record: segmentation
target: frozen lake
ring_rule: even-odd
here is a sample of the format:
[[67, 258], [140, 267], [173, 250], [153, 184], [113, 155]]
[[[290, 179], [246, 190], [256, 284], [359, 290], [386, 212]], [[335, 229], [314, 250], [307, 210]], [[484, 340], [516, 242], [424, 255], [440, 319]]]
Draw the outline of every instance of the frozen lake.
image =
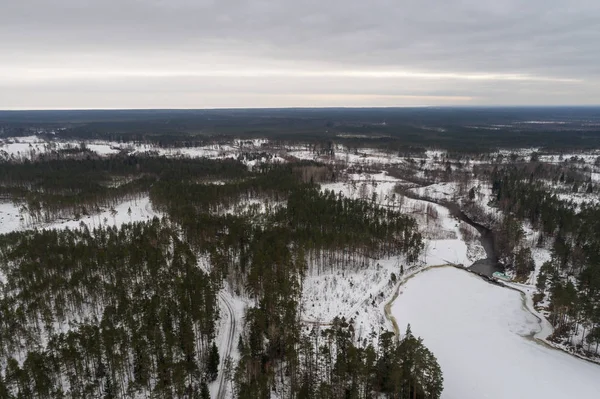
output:
[[444, 375], [444, 388], [443, 399], [557, 399], [561, 398], [595, 399], [600, 398], [600, 365], [593, 364], [534, 342], [529, 336], [540, 329], [538, 319], [524, 308], [520, 292], [492, 285], [469, 273], [452, 267], [429, 269], [408, 280], [400, 289], [400, 294], [392, 306], [392, 312], [403, 332], [409, 322], [414, 334], [423, 338], [426, 346], [430, 348], [438, 359]]

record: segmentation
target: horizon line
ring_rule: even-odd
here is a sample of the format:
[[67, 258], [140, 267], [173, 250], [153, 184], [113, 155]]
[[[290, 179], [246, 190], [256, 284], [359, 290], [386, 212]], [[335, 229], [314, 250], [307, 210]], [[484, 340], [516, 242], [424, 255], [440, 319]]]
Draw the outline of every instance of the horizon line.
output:
[[378, 106], [293, 106], [271, 107], [213, 107], [191, 108], [186, 107], [174, 108], [151, 107], [145, 108], [97, 108], [93, 107], [87, 108], [6, 108], [0, 109], [0, 112], [42, 112], [55, 111], [53, 112], [68, 111], [183, 111], [248, 110], [316, 110], [339, 109], [389, 109], [434, 108], [449, 108], [462, 109], [485, 108], [489, 109], [512, 108], [600, 108], [600, 103], [598, 104], [573, 104], [551, 105], [537, 105], [533, 104], [519, 105], [416, 105]]

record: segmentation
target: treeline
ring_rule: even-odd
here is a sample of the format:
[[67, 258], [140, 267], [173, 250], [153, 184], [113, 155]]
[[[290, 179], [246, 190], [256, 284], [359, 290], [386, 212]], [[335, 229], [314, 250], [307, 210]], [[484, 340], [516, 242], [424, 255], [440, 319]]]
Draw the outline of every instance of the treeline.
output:
[[19, 204], [35, 223], [52, 221], [60, 217], [67, 218], [77, 218], [95, 213], [101, 208], [114, 206], [124, 200], [137, 197], [147, 192], [157, 180], [164, 180], [197, 179], [195, 180], [240, 178], [247, 176], [247, 168], [241, 163], [230, 159], [218, 160], [158, 157], [147, 155], [117, 155], [105, 158], [95, 157], [74, 159], [70, 157], [42, 159], [20, 162], [0, 162], [0, 196], [8, 197]]
[[[553, 339], [572, 343], [580, 352], [597, 355], [600, 337], [600, 205], [592, 203], [577, 204], [561, 199], [544, 186], [543, 177], [537, 175], [534, 169], [507, 168], [494, 169], [490, 176], [496, 204], [503, 212], [505, 216], [496, 233], [500, 240], [499, 249], [505, 254], [512, 254], [515, 270], [523, 278], [533, 271], [534, 267], [530, 248], [522, 242], [523, 238], [522, 221], [528, 221], [538, 234], [537, 246], [551, 248], [552, 259], [543, 265], [537, 280], [538, 293], [535, 302], [540, 302], [547, 296], [550, 300], [549, 308], [550, 320], [556, 329]], [[563, 179], [560, 174], [557, 179]], [[536, 169], [543, 172], [543, 168]]]
[[[595, 148], [600, 137], [600, 132], [596, 124], [580, 121], [598, 121], [598, 109], [582, 109], [564, 108], [540, 109], [527, 108], [463, 109], [438, 108], [432, 109], [371, 108], [367, 109], [321, 109], [179, 110], [59, 111], [0, 112], [0, 130], [7, 134], [19, 134], [23, 130], [58, 130], [59, 137], [90, 138], [152, 142], [162, 145], [183, 145], [187, 142], [200, 142], [225, 136], [248, 137], [267, 137], [271, 139], [301, 141], [343, 140], [363, 146], [366, 142], [369, 146], [399, 150], [412, 147], [431, 147], [452, 149], [458, 152], [469, 151], [492, 151], [498, 148], [519, 148], [538, 147], [542, 143], [547, 147], [562, 149], [573, 148]], [[562, 122], [558, 125], [525, 123], [533, 120]]]
[[276, 201], [284, 201], [291, 190], [298, 185], [302, 179], [314, 179], [313, 174], [306, 175], [303, 171], [310, 170], [315, 170], [315, 175], [320, 176], [319, 169], [315, 169], [312, 162], [303, 162], [293, 166], [260, 164], [253, 173], [248, 173], [244, 179], [234, 179], [230, 181], [213, 183], [202, 182], [197, 179], [180, 175], [172, 178], [163, 178], [153, 186], [150, 195], [152, 201], [160, 209], [168, 213], [178, 221], [184, 220], [190, 208], [200, 213], [219, 213], [239, 202], [254, 199], [270, 199]]
[[350, 199], [330, 191], [321, 192], [315, 187], [302, 187], [292, 192], [288, 199], [286, 207], [275, 216], [275, 220], [285, 223], [292, 227], [297, 242], [302, 243], [310, 257], [313, 266], [342, 268], [358, 264], [368, 264], [368, 260], [404, 254], [409, 262], [415, 262], [423, 248], [422, 238], [414, 220], [392, 209], [378, 206], [363, 200]]
[[7, 397], [26, 398], [94, 397], [115, 398], [150, 393], [159, 397], [199, 397], [207, 383], [215, 379], [218, 372], [219, 355], [215, 345], [215, 322], [218, 316], [217, 294], [220, 284], [198, 267], [196, 256], [190, 248], [166, 222], [155, 218], [152, 222], [123, 225], [120, 229], [29, 231], [0, 236], [1, 271], [6, 277], [6, 284], [0, 284], [0, 358], [7, 360], [1, 364], [0, 393], [3, 389]]
[[[270, 380], [278, 380], [276, 392], [279, 397], [305, 399], [333, 399], [386, 397], [403, 399], [424, 398], [439, 398], [443, 389], [443, 378], [441, 370], [434, 355], [423, 345], [422, 340], [413, 336], [409, 326], [402, 340], [397, 340], [393, 332], [382, 333], [378, 338], [378, 345], [357, 345], [353, 325], [345, 320], [336, 318], [330, 327], [322, 329], [315, 327], [308, 334], [301, 337], [298, 347], [298, 357], [280, 365], [268, 363], [261, 358], [263, 343], [249, 335], [241, 339], [238, 346], [242, 357], [234, 379], [234, 394], [240, 399], [269, 398], [271, 393]], [[265, 368], [267, 374], [258, 371]]]

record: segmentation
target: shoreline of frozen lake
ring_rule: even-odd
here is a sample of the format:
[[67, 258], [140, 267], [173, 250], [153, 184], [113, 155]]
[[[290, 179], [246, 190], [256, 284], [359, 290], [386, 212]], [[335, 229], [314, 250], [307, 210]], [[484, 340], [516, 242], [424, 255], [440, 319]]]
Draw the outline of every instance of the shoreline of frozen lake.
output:
[[410, 322], [413, 334], [423, 338], [426, 346], [431, 349], [437, 358], [444, 374], [444, 392], [441, 399], [475, 399], [534, 398], [555, 399], [567, 397], [596, 398], [600, 388], [600, 366], [540, 344], [529, 337], [541, 329], [540, 320], [525, 307], [522, 295], [517, 291], [489, 284], [471, 273], [452, 267], [443, 267], [426, 270], [405, 281], [400, 287], [398, 296], [390, 308], [402, 332]]

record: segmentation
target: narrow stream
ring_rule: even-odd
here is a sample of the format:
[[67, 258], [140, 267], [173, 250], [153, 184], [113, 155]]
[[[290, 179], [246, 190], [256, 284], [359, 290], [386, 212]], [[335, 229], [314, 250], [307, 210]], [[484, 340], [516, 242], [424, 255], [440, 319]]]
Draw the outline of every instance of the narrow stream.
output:
[[498, 257], [495, 248], [494, 232], [490, 229], [474, 221], [465, 214], [458, 206], [459, 205], [451, 204], [455, 206], [446, 207], [452, 212], [454, 211], [450, 208], [456, 207], [456, 211], [455, 216], [461, 220], [477, 229], [480, 234], [480, 240], [488, 258], [474, 262], [469, 268], [471, 270], [478, 274], [483, 275], [488, 277], [492, 277], [493, 273], [499, 271], [504, 271], [503, 265], [498, 261]]
[[416, 195], [409, 191], [405, 193], [407, 197], [432, 203], [446, 208], [453, 216], [477, 229], [480, 234], [480, 240], [488, 258], [479, 260], [473, 263], [468, 269], [480, 275], [491, 278], [494, 272], [500, 271], [504, 271], [504, 266], [499, 262], [495, 247], [494, 232], [490, 229], [483, 225], [474, 221], [460, 209], [460, 205], [448, 201], [434, 200]]

